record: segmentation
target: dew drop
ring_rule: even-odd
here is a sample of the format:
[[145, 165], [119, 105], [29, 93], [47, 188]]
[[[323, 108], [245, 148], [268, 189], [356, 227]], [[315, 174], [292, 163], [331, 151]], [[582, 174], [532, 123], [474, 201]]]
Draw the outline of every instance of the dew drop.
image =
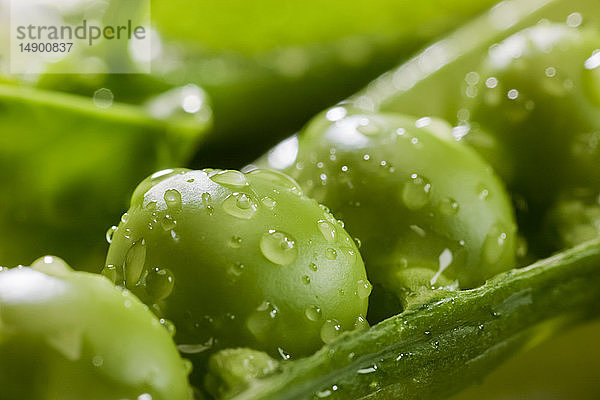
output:
[[308, 275], [304, 275], [302, 278], [302, 282], [306, 285], [309, 285], [311, 281], [310, 277]]
[[369, 136], [375, 135], [379, 133], [381, 130], [379, 126], [373, 121], [367, 117], [363, 117], [359, 119], [358, 124], [356, 128], [356, 130], [364, 135]]
[[319, 220], [317, 223], [318, 228], [324, 238], [329, 242], [335, 242], [336, 238], [336, 228], [329, 222], [325, 220]]
[[166, 214], [161, 220], [161, 225], [164, 231], [169, 231], [176, 227], [176, 222], [170, 215]]
[[430, 195], [431, 185], [427, 179], [417, 174], [412, 174], [410, 179], [404, 186], [402, 192], [402, 200], [406, 207], [411, 210], [416, 210], [423, 207], [429, 203]]
[[276, 204], [275, 200], [274, 200], [268, 196], [261, 199], [261, 203], [265, 206], [270, 209], [273, 209]]
[[180, 209], [182, 200], [181, 201], [181, 196], [180, 192], [175, 189], [170, 189], [164, 192], [164, 199], [166, 204], [169, 209], [176, 210]]
[[309, 269], [313, 271], [317, 271], [318, 270], [318, 266], [314, 263], [312, 261], [309, 265]]
[[106, 241], [110, 244], [112, 243], [113, 237], [115, 233], [118, 229], [117, 226], [113, 226], [109, 228], [106, 233]]
[[334, 341], [339, 337], [342, 332], [342, 328], [340, 324], [337, 320], [327, 320], [322, 326], [320, 332], [320, 336], [322, 341], [326, 344], [328, 344]]
[[359, 280], [357, 283], [357, 292], [358, 296], [360, 299], [364, 299], [368, 298], [371, 293], [372, 289], [372, 286], [370, 282], [366, 280]]
[[111, 282], [116, 283], [117, 278], [116, 267], [112, 264], [108, 264], [102, 269], [101, 274], [109, 279]]
[[327, 259], [331, 260], [335, 260], [337, 257], [337, 253], [335, 249], [331, 248], [327, 248], [325, 254], [327, 258]]
[[260, 246], [261, 251], [268, 260], [279, 265], [286, 265], [290, 264], [296, 260], [298, 253], [295, 241], [290, 235], [276, 230], [271, 229], [261, 237]]
[[499, 261], [506, 250], [506, 246], [507, 234], [505, 229], [499, 224], [494, 224], [486, 236], [482, 249], [483, 254], [482, 254], [485, 261], [490, 264], [494, 264]]
[[259, 340], [265, 340], [268, 334], [275, 324], [279, 316], [279, 310], [269, 302], [265, 301], [250, 315], [246, 321], [246, 326], [251, 333]]
[[129, 218], [129, 214], [127, 212], [125, 213], [121, 216], [121, 221], [124, 225], [125, 224], [127, 223]]
[[234, 187], [238, 188], [246, 186], [248, 183], [245, 175], [241, 172], [233, 170], [225, 170], [227, 171], [222, 171], [215, 174], [210, 177], [211, 180], [217, 183], [225, 186]]
[[238, 236], [234, 236], [230, 239], [229, 246], [235, 248], [240, 248], [242, 243], [242, 238]]
[[365, 329], [369, 328], [369, 324], [364, 316], [360, 315], [356, 318], [356, 319], [354, 323], [354, 329], [359, 330]]
[[223, 202], [223, 207], [224, 211], [233, 216], [239, 218], [245, 219], [249, 219], [253, 217], [257, 210], [258, 206], [254, 200], [248, 195], [244, 193], [239, 193], [235, 192], [227, 197]]
[[236, 262], [229, 267], [228, 272], [229, 276], [235, 280], [241, 276], [245, 267], [242, 263]]
[[170, 335], [172, 337], [174, 337], [176, 330], [175, 326], [173, 322], [167, 319], [163, 318], [162, 317], [159, 321], [159, 322], [167, 331]]
[[322, 312], [320, 308], [317, 306], [311, 306], [306, 308], [304, 313], [306, 318], [311, 321], [315, 322], [320, 320], [322, 316]]
[[439, 209], [443, 214], [448, 215], [456, 215], [459, 210], [459, 204], [453, 198], [447, 197], [443, 199], [442, 199], [439, 205]]
[[153, 297], [156, 300], [161, 300], [167, 298], [172, 292], [174, 285], [174, 274], [168, 269], [155, 267], [150, 270], [146, 279], [146, 289], [149, 295]]
[[125, 274], [125, 281], [128, 287], [136, 286], [141, 276], [145, 262], [146, 256], [146, 248], [145, 241], [142, 239], [133, 244], [128, 251], [125, 257], [125, 261], [123, 267]]
[[362, 244], [361, 240], [357, 237], [355, 237], [354, 240], [358, 249], [360, 249], [362, 245]]
[[348, 261], [348, 263], [352, 265], [356, 263], [357, 259], [357, 252], [355, 249], [348, 247], [341, 247], [340, 249], [342, 253], [346, 258]]

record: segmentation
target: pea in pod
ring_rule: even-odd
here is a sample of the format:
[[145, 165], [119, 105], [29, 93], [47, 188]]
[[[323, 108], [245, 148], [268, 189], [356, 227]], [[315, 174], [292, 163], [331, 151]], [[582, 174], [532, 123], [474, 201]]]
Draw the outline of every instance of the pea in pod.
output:
[[140, 184], [133, 195], [130, 208], [113, 234], [104, 273], [119, 285], [131, 290], [163, 316], [172, 320], [178, 329], [175, 338], [183, 352], [195, 354], [226, 347], [245, 346], [266, 351], [278, 357], [307, 355], [336, 338], [342, 331], [367, 326], [364, 318], [371, 286], [366, 277], [362, 260], [352, 239], [326, 209], [304, 195], [293, 180], [277, 171], [259, 170], [246, 174], [231, 170], [211, 170], [193, 171], [181, 169], [158, 172]]
[[141, 400], [192, 400], [187, 378], [190, 365], [182, 360], [165, 326], [130, 292], [118, 290], [104, 277], [83, 272], [75, 272], [63, 261], [55, 257], [47, 256], [34, 262], [31, 267], [0, 268], [0, 383], [3, 399], [27, 399], [31, 400], [54, 399], [75, 400], [79, 399], [104, 400], [136, 399]]
[[514, 266], [516, 230], [512, 209], [502, 184], [489, 165], [470, 148], [454, 139], [450, 126], [442, 120], [427, 118], [418, 119], [394, 114], [366, 114], [354, 113], [342, 104], [327, 111], [313, 120], [300, 135], [298, 142], [287, 142], [274, 149], [258, 164], [281, 168], [300, 183], [307, 194], [331, 208], [336, 215], [345, 221], [348, 231], [359, 239], [370, 280], [394, 292], [405, 302], [425, 288], [438, 287], [472, 288], [499, 272]]

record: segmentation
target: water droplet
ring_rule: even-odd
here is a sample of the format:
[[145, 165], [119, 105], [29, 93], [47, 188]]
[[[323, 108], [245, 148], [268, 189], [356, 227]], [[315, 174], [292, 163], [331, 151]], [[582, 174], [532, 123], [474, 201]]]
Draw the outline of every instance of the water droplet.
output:
[[355, 249], [348, 247], [341, 247], [340, 249], [342, 253], [346, 258], [348, 262], [348, 263], [352, 265], [356, 263], [357, 259], [357, 252]]
[[354, 323], [354, 329], [359, 330], [365, 329], [369, 328], [369, 324], [365, 318], [361, 315], [359, 315], [356, 319]]
[[93, 97], [93, 102], [95, 106], [102, 109], [106, 109], [112, 106], [114, 101], [114, 97], [113, 93], [110, 89], [106, 88], [100, 88], [94, 92]]
[[314, 263], [312, 261], [309, 265], [309, 269], [313, 271], [317, 271], [318, 270], [318, 266]]
[[431, 123], [431, 118], [429, 117], [422, 117], [415, 121], [415, 126], [418, 128], [423, 128], [429, 126]]
[[335, 249], [331, 248], [327, 248], [325, 253], [326, 257], [330, 260], [335, 260], [337, 257], [337, 253]]
[[236, 248], [242, 247], [241, 246], [242, 242], [242, 238], [238, 236], [233, 236], [230, 241], [229, 244], [231, 247]]
[[92, 358], [92, 362], [93, 366], [97, 367], [101, 367], [103, 365], [104, 361], [103, 357], [97, 355]]
[[150, 270], [146, 279], [146, 289], [149, 295], [153, 297], [156, 300], [164, 299], [170, 295], [174, 286], [174, 274], [168, 269], [163, 269], [157, 267], [150, 269]]
[[485, 261], [490, 264], [494, 264], [498, 262], [502, 257], [507, 248], [506, 243], [507, 235], [506, 231], [501, 224], [494, 224], [486, 236], [482, 249], [483, 254], [482, 255]]
[[358, 124], [356, 128], [359, 132], [367, 136], [370, 136], [378, 134], [381, 130], [379, 126], [375, 122], [370, 119], [366, 117], [361, 117], [358, 122]]
[[338, 121], [339, 120], [345, 117], [347, 113], [347, 111], [344, 107], [338, 106], [339, 107], [334, 107], [330, 109], [326, 112], [326, 119], [332, 122]]
[[372, 366], [365, 368], [364, 368], [357, 370], [357, 373], [360, 374], [368, 374], [376, 372], [378, 369], [377, 365], [372, 365]]
[[360, 299], [364, 299], [368, 298], [371, 293], [372, 289], [372, 286], [370, 282], [366, 280], [359, 280], [357, 283], [357, 292], [358, 296]]
[[270, 261], [276, 264], [283, 265], [288, 265], [295, 261], [297, 257], [298, 251], [295, 241], [290, 235], [276, 230], [271, 229], [266, 233], [262, 235], [260, 242], [260, 249], [264, 256]]
[[517, 99], [519, 95], [519, 91], [516, 89], [510, 89], [507, 93], [507, 97], [512, 100]]
[[309, 285], [311, 281], [310, 277], [308, 275], [304, 275], [302, 278], [302, 282], [306, 285]]
[[361, 240], [357, 237], [355, 237], [354, 240], [358, 249], [360, 249], [362, 245], [362, 244]]
[[116, 283], [117, 278], [116, 267], [112, 264], [108, 264], [102, 269], [101, 274], [109, 279], [111, 282]]
[[324, 238], [329, 242], [335, 242], [336, 238], [336, 228], [329, 222], [325, 220], [319, 220], [317, 223], [318, 228]]
[[228, 272], [229, 276], [235, 280], [241, 276], [245, 267], [242, 263], [237, 262], [233, 264], [232, 264], [228, 270]]
[[176, 210], [180, 209], [182, 201], [180, 192], [175, 189], [170, 189], [164, 192], [164, 199], [168, 209]]
[[176, 222], [170, 215], [166, 214], [161, 220], [161, 225], [163, 229], [163, 230], [168, 231], [174, 229], [176, 226]]
[[257, 212], [258, 206], [254, 200], [251, 196], [244, 193], [237, 193], [237, 192], [230, 195], [224, 200], [223, 205], [223, 209], [229, 214], [235, 217], [245, 219], [250, 219]]
[[489, 196], [489, 192], [488, 188], [484, 185], [483, 184], [479, 184], [477, 187], [477, 189], [478, 197], [482, 200], [486, 200]]
[[308, 320], [315, 322], [321, 319], [322, 315], [322, 313], [321, 309], [317, 306], [310, 306], [312, 307], [307, 307], [305, 310], [305, 315]]
[[404, 186], [402, 192], [402, 199], [406, 207], [411, 210], [417, 210], [429, 203], [430, 195], [431, 185], [427, 179], [417, 174], [412, 174], [410, 179]]
[[490, 77], [486, 79], [485, 84], [487, 88], [494, 88], [497, 86], [498, 82], [497, 78], [493, 77]]
[[170, 335], [173, 338], [176, 332], [176, 328], [172, 321], [162, 318], [159, 321], [159, 322], [167, 331]]
[[117, 226], [113, 226], [109, 228], [106, 233], [106, 240], [110, 245], [112, 242], [112, 240], [115, 233], [118, 229]]
[[269, 302], [265, 301], [249, 316], [246, 322], [246, 326], [253, 335], [259, 340], [265, 340], [269, 332], [274, 326], [279, 316], [279, 310], [274, 305]]
[[128, 251], [125, 257], [123, 268], [125, 275], [125, 282], [127, 286], [131, 287], [137, 284], [141, 276], [145, 262], [146, 256], [146, 248], [145, 241], [142, 239], [133, 244]]
[[342, 332], [342, 328], [340, 324], [337, 320], [333, 319], [334, 320], [327, 320], [322, 326], [320, 332], [320, 336], [322, 341], [326, 344], [328, 344], [336, 340]]
[[581, 24], [583, 19], [581, 14], [577, 12], [573, 12], [575, 13], [572, 13], [567, 16], [566, 23], [569, 27], [574, 27], [572, 28], [579, 27]]
[[439, 205], [439, 208], [442, 213], [446, 215], [455, 215], [459, 210], [459, 204], [453, 199], [449, 197], [445, 197], [447, 198], [442, 199]]
[[267, 196], [267, 197], [262, 198], [261, 201], [263, 205], [270, 209], [273, 209], [276, 204], [275, 200]]
[[128, 220], [129, 216], [129, 215], [127, 212], [125, 213], [121, 216], [121, 222], [124, 224], [126, 224]]
[[239, 188], [248, 185], [248, 183], [245, 175], [241, 172], [233, 170], [227, 170], [216, 173], [209, 178], [215, 182], [222, 185], [226, 186]]

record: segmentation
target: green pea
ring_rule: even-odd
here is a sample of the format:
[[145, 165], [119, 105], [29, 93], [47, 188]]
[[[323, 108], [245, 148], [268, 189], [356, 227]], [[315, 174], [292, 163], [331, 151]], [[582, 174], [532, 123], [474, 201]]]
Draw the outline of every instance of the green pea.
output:
[[141, 400], [192, 399], [187, 379], [189, 367], [180, 357], [167, 331], [145, 305], [128, 291], [117, 290], [106, 278], [98, 275], [73, 271], [62, 259], [46, 256], [33, 263], [31, 267], [0, 269], [0, 385], [3, 399], [57, 399], [72, 400], [81, 399], [104, 400], [136, 399]]
[[523, 225], [533, 227], [538, 235], [540, 223], [549, 207], [557, 201], [559, 194], [578, 188], [600, 189], [600, 102], [600, 55], [598, 51], [600, 33], [592, 27], [545, 23], [522, 30], [491, 48], [477, 75], [477, 81], [466, 87], [464, 115], [469, 117], [462, 122], [471, 127], [471, 132], [464, 138], [477, 148], [481, 130], [486, 130], [505, 150], [505, 157], [494, 159], [487, 157], [499, 172], [513, 170], [503, 176], [509, 187], [522, 200]]
[[[352, 330], [366, 312], [370, 285], [367, 280], [362, 260], [352, 239], [330, 213], [313, 200], [303, 195], [295, 182], [280, 172], [260, 170], [245, 174], [237, 171], [205, 169], [201, 171], [169, 170], [157, 173], [140, 184], [133, 196], [130, 209], [112, 236], [105, 272], [120, 285], [130, 289], [161, 315], [173, 320], [177, 332], [175, 338], [182, 352], [195, 354], [226, 347], [243, 346], [265, 351], [277, 357], [307, 355], [333, 339], [342, 330]], [[328, 328], [334, 320], [336, 328]]]
[[306, 127], [296, 143], [291, 139], [276, 148], [258, 163], [282, 168], [300, 183], [307, 194], [331, 208], [336, 216], [343, 219], [349, 232], [360, 240], [361, 248], [369, 276], [373, 283], [394, 291], [405, 300], [412, 290], [424, 286], [428, 288], [444, 286], [468, 288], [478, 285], [491, 276], [514, 265], [515, 225], [512, 210], [503, 186], [490, 167], [470, 148], [456, 141], [448, 124], [433, 118], [415, 118], [389, 114], [360, 114], [346, 115], [347, 110], [342, 104], [319, 116]]

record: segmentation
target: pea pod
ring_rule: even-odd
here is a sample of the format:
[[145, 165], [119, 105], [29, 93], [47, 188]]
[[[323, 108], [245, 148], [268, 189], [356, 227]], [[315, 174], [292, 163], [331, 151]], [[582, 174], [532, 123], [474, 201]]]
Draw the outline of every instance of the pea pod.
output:
[[292, 179], [278, 172], [261, 170], [246, 174], [231, 170], [213, 170], [191, 171], [182, 169], [162, 171], [142, 182], [133, 194], [130, 209], [114, 232], [104, 271], [119, 285], [131, 290], [163, 316], [173, 321], [177, 329], [175, 338], [183, 352], [195, 354], [226, 347], [243, 346], [264, 350], [275, 356], [284, 358], [309, 354], [326, 342], [334, 340], [341, 331], [367, 326], [364, 317], [371, 286], [366, 277], [362, 260], [352, 240], [336, 220], [313, 200], [305, 197]]
[[394, 292], [406, 302], [423, 288], [450, 286], [468, 288], [476, 286], [502, 270], [514, 266], [516, 231], [512, 209], [502, 184], [490, 168], [472, 149], [456, 141], [448, 124], [441, 120], [426, 118], [420, 119], [390, 114], [355, 114], [340, 105], [315, 118], [300, 135], [296, 151], [289, 151], [285, 143], [272, 151], [260, 164], [281, 167], [299, 182], [307, 194], [331, 208], [336, 216], [343, 219], [349, 231], [360, 240], [369, 276], [372, 281]]
[[501, 273], [479, 288], [467, 291], [439, 293], [429, 301], [411, 308], [374, 326], [368, 331], [348, 334], [308, 358], [285, 364], [280, 372], [251, 382], [243, 392], [223, 397], [237, 400], [322, 398], [335, 399], [362, 398], [442, 399], [468, 386], [516, 352], [539, 341], [570, 323], [598, 316], [600, 273], [600, 243], [596, 240], [563, 252], [524, 268]]
[[128, 291], [119, 291], [105, 278], [98, 275], [74, 271], [58, 258], [46, 256], [33, 263], [31, 267], [21, 267], [12, 269], [0, 268], [0, 383], [3, 399], [63, 399], [118, 400], [123, 399], [192, 400], [187, 380], [189, 366], [180, 357], [167, 330], [147, 308]]

